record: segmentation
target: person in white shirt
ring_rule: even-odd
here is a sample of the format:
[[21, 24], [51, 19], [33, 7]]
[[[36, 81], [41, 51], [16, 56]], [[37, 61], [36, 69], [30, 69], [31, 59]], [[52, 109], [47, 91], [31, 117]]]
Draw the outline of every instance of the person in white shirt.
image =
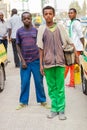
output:
[[13, 42], [12, 43], [12, 47], [13, 49], [14, 59], [15, 67], [19, 67], [20, 65], [19, 59], [16, 46], [16, 33], [17, 31], [23, 24], [21, 20], [20, 16], [18, 16], [17, 11], [17, 9], [12, 9], [12, 12], [11, 17], [9, 21], [9, 41]]
[[[72, 42], [74, 45], [76, 49], [78, 56], [82, 53], [83, 49], [84, 41], [84, 37], [83, 36], [81, 24], [79, 20], [77, 19], [76, 18], [77, 12], [75, 8], [71, 8], [70, 10], [69, 8], [69, 13], [68, 14], [71, 21], [70, 23], [69, 30], [69, 35], [72, 40]], [[71, 87], [75, 87], [74, 74], [74, 72], [75, 66], [73, 65], [69, 66], [66, 66], [65, 77], [66, 77], [69, 70], [70, 68], [70, 83], [65, 86]]]
[[4, 14], [1, 10], [0, 13], [0, 43], [3, 43], [6, 50], [7, 52], [8, 39], [7, 41], [8, 29], [8, 25], [6, 21], [4, 19]]

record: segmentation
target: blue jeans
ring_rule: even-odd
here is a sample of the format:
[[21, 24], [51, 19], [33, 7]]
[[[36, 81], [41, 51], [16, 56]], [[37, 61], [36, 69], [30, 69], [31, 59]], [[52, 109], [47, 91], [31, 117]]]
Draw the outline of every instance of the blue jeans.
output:
[[27, 69], [21, 69], [23, 68], [20, 69], [21, 81], [21, 90], [20, 99], [20, 103], [27, 104], [28, 104], [29, 97], [30, 85], [31, 71], [32, 73], [34, 78], [35, 86], [36, 94], [37, 102], [46, 102], [46, 98], [43, 84], [43, 77], [40, 73], [40, 65], [39, 60], [36, 60], [32, 62], [27, 64]]

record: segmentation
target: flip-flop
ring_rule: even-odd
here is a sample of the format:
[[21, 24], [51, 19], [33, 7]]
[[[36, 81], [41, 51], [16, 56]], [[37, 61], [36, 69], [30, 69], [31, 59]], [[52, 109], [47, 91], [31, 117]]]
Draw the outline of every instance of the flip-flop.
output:
[[50, 109], [52, 107], [45, 102], [42, 102], [41, 105], [42, 106], [46, 108], [46, 109]]
[[15, 110], [19, 110], [27, 106], [28, 105], [22, 104], [21, 104], [15, 108], [17, 109]]

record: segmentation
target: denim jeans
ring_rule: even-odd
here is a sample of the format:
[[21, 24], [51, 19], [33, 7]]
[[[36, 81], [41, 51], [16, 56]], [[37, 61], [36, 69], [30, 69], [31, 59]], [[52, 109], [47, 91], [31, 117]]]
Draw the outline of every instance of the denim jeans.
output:
[[20, 99], [20, 103], [27, 104], [28, 104], [29, 96], [30, 88], [30, 84], [31, 72], [33, 74], [35, 86], [36, 94], [37, 102], [46, 102], [46, 98], [43, 84], [43, 77], [40, 72], [40, 65], [39, 60], [36, 60], [32, 62], [27, 64], [27, 68], [26, 69], [22, 69], [22, 67], [20, 68], [21, 82], [21, 90]]
[[8, 43], [7, 39], [3, 40], [0, 40], [0, 43], [3, 43], [7, 53], [7, 49]]

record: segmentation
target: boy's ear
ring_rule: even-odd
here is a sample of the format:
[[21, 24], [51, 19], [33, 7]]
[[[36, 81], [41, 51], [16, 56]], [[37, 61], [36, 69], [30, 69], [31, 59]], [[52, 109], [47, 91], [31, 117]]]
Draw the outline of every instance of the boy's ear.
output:
[[23, 22], [23, 18], [21, 18], [22, 23]]
[[53, 14], [54, 16], [55, 18], [55, 13]]
[[43, 13], [43, 16], [45, 19], [44, 15]]

